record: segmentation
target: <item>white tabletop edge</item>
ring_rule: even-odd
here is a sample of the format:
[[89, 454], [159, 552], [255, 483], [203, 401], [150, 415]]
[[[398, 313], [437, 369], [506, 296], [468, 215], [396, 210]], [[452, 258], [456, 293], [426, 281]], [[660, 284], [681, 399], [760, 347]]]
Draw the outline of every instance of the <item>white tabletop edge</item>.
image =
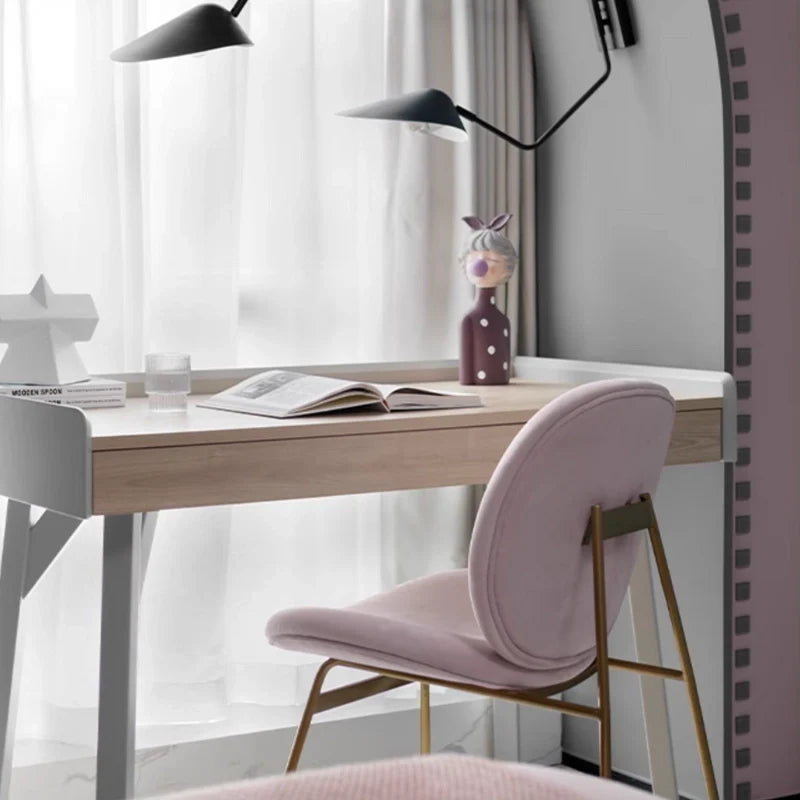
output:
[[721, 397], [723, 401], [722, 440], [722, 461], [735, 462], [737, 457], [737, 405], [736, 386], [732, 375], [726, 372], [649, 365], [519, 356], [514, 360], [514, 373], [516, 377], [547, 382], [580, 383], [607, 378], [622, 377], [649, 379], [662, 384], [674, 393], [687, 390], [712, 397]]

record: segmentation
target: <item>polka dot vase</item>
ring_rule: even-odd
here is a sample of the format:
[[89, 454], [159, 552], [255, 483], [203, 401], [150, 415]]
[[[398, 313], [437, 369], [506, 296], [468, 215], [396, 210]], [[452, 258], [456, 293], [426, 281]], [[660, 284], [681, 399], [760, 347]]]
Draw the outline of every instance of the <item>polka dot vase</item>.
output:
[[462, 320], [459, 368], [459, 382], [464, 385], [506, 385], [510, 378], [510, 320], [498, 307], [496, 293], [498, 287], [507, 282], [513, 273], [517, 259], [516, 251], [507, 237], [499, 232], [510, 220], [510, 214], [500, 214], [487, 224], [476, 217], [465, 217], [464, 221], [470, 226], [471, 232], [465, 244], [460, 261], [467, 278], [477, 289], [476, 303]]

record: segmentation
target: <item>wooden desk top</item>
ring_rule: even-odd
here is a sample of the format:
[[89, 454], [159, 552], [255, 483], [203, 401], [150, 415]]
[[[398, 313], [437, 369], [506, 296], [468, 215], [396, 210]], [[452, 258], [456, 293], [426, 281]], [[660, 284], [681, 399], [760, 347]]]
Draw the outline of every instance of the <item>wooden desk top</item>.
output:
[[[149, 413], [146, 399], [131, 399], [125, 408], [87, 411], [92, 430], [92, 508], [94, 513], [120, 513], [172, 508], [485, 483], [511, 440], [535, 412], [567, 389], [568, 385], [515, 380], [510, 386], [474, 387], [486, 403], [484, 407], [413, 412], [349, 412], [284, 420], [196, 407], [202, 396], [193, 396], [187, 413]], [[721, 457], [722, 399], [689, 389], [677, 393], [678, 409], [667, 464], [685, 464], [718, 461]], [[465, 388], [455, 383], [437, 383], [429, 385], [457, 390]]]
[[[484, 407], [411, 412], [349, 412], [284, 420], [196, 407], [202, 396], [192, 396], [187, 413], [150, 413], [146, 399], [131, 398], [124, 408], [86, 410], [0, 396], [0, 429], [5, 437], [0, 459], [0, 494], [80, 518], [96, 514], [121, 514], [175, 508], [486, 483], [508, 445], [530, 417], [571, 385], [518, 379], [508, 386], [474, 387], [486, 403]], [[666, 464], [714, 463], [723, 457], [724, 398], [718, 381], [678, 381], [670, 387], [679, 405]], [[464, 387], [449, 382], [429, 384], [458, 390]]]
[[[196, 407], [206, 396], [190, 395], [187, 413], [149, 412], [146, 398], [129, 399], [125, 407], [116, 409], [95, 409], [86, 411], [92, 430], [92, 450], [96, 453], [108, 451], [284, 440], [505, 425], [522, 425], [548, 402], [570, 388], [567, 384], [547, 384], [515, 379], [507, 386], [464, 387], [455, 382], [422, 383], [417, 385], [453, 391], [471, 391], [480, 395], [486, 405], [476, 408], [397, 412], [390, 413], [364, 411], [328, 414], [285, 420]], [[722, 397], [706, 397], [698, 391], [688, 389], [676, 394], [679, 413], [706, 410], [722, 410]]]

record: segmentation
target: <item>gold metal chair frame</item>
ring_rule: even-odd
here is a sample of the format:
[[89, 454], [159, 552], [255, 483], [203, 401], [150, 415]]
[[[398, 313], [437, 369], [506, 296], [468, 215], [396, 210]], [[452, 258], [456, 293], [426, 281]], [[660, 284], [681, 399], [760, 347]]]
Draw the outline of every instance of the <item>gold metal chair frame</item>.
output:
[[[596, 719], [600, 727], [600, 777], [611, 778], [611, 736], [609, 670], [614, 668], [686, 683], [700, 758], [709, 800], [719, 798], [694, 674], [658, 524], [650, 495], [642, 494], [638, 502], [604, 511], [600, 505], [593, 505], [583, 544], [592, 546], [596, 647], [597, 657], [595, 662], [569, 682], [533, 690], [506, 690], [438, 679], [336, 659], [326, 659], [316, 674], [295, 738], [286, 769], [287, 774], [297, 769], [313, 715], [414, 682], [420, 683], [420, 752], [427, 755], [431, 747], [430, 716], [430, 684], [523, 704], [548, 708], [568, 714]], [[681, 670], [641, 662], [612, 658], [608, 654], [605, 577], [603, 542], [607, 539], [647, 529], [681, 663]], [[598, 680], [598, 706], [591, 706], [557, 699], [551, 696], [581, 683], [596, 673]], [[327, 675], [336, 665], [375, 673], [379, 676], [324, 692], [321, 688]]]

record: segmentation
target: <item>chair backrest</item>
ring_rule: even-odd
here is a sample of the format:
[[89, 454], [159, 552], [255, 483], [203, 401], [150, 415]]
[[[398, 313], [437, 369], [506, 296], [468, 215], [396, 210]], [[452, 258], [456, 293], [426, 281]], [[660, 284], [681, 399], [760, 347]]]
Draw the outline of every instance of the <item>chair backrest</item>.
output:
[[[666, 457], [674, 420], [674, 400], [662, 385], [634, 380], [602, 380], [573, 388], [536, 413], [512, 441], [491, 477], [477, 515], [469, 555], [469, 582], [472, 605], [484, 635], [497, 652], [510, 662], [533, 669], [584, 663], [596, 648], [591, 547], [581, 545], [593, 504], [614, 508], [655, 490]], [[605, 565], [608, 627], [615, 621], [627, 589], [641, 536], [628, 534], [605, 542]]]

